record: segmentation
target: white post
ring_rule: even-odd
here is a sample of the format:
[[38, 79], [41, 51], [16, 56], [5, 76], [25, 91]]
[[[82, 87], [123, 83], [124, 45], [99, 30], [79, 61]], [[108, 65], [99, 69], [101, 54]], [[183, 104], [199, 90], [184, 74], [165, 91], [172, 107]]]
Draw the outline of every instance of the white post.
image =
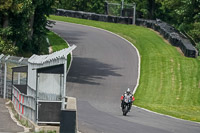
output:
[[66, 109], [65, 108], [65, 104], [66, 90], [66, 84], [67, 70], [67, 58], [65, 61], [64, 67], [64, 71], [63, 84], [63, 88], [62, 101], [62, 110]]
[[[18, 84], [20, 84], [20, 73], [18, 73]], [[19, 63], [20, 64], [24, 58], [23, 57], [18, 61]]]
[[134, 26], [135, 25], [135, 21], [136, 15], [135, 17], [136, 13], [136, 3], [134, 3], [133, 6], [133, 17], [132, 20], [133, 18], [132, 22]]
[[4, 74], [4, 92], [3, 97], [5, 100], [6, 96], [6, 84], [7, 70], [7, 63], [5, 61]]
[[38, 123], [38, 113], [39, 107], [38, 96], [39, 82], [39, 75], [36, 70], [36, 100], [35, 98], [36, 102], [36, 113], [35, 111], [36, 115], [36, 119], [35, 117], [36, 120], [37, 125]]
[[5, 100], [6, 96], [6, 87], [7, 85], [6, 84], [7, 80], [6, 82], [7, 78], [7, 63], [6, 62], [10, 56], [9, 55], [5, 58], [5, 62], [4, 75], [4, 93], [3, 97]]
[[[0, 74], [0, 86], [2, 86], [2, 82], [1, 81], [3, 80], [1, 79], [3, 76], [1, 75], [2, 73]], [[0, 90], [0, 95], [2, 95], [3, 90], [2, 89]], [[1, 69], [2, 64], [1, 64], [1, 59], [0, 59], [0, 69]], [[1, 87], [1, 88], [3, 88]], [[1, 71], [1, 70], [0, 70]]]
[[124, 0], [122, 0], [121, 11], [121, 18], [123, 15], [124, 4]]
[[[0, 55], [0, 70], [2, 68], [2, 61], [1, 60], [5, 56], [3, 54]], [[0, 95], [3, 95], [3, 89], [0, 90], [1, 93]], [[2, 75], [0, 75], [1, 77], [4, 77]], [[4, 83], [0, 84], [0, 86]], [[2, 79], [1, 80], [2, 81]], [[2, 73], [1, 73], [2, 74]]]
[[20, 85], [20, 73], [18, 73], [18, 85]]

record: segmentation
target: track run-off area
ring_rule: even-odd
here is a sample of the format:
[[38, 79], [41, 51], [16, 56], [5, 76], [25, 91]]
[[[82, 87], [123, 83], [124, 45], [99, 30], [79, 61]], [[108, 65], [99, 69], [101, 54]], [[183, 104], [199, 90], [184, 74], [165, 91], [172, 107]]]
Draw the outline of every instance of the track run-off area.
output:
[[136, 49], [127, 41], [118, 36], [106, 31], [91, 27], [75, 24], [56, 21], [56, 23], [51, 30], [58, 34], [70, 44], [74, 44], [78, 46], [73, 53], [73, 60], [67, 79], [67, 96], [72, 96], [77, 98], [78, 108], [78, 127], [80, 132], [85, 133], [200, 133], [200, 124], [198, 123], [172, 118], [164, 115], [161, 115], [144, 110], [134, 106], [127, 116], [123, 116], [120, 106], [121, 102], [120, 97], [126, 90], [128, 87], [134, 89], [137, 84], [139, 67], [138, 69], [139, 58]]

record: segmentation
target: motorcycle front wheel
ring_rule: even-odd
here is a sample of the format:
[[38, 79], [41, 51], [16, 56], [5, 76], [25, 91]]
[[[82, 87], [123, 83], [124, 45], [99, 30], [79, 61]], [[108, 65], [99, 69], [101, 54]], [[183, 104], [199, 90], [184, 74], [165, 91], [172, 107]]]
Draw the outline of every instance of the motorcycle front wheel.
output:
[[128, 106], [125, 106], [123, 110], [123, 115], [126, 116], [128, 112]]

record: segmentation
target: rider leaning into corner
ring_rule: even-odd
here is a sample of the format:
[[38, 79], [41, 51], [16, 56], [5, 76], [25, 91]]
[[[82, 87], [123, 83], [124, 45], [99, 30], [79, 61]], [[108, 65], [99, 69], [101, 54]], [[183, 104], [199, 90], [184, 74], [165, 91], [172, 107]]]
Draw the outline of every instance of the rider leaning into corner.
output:
[[130, 90], [130, 88], [128, 88], [127, 91], [125, 91], [123, 95], [121, 97], [121, 108], [125, 107], [123, 106], [124, 104], [124, 97], [128, 97], [126, 96], [131, 97], [132, 101], [133, 102], [128, 103], [131, 105], [129, 105], [129, 109], [128, 110], [130, 111], [133, 103], [135, 99], [133, 95]]

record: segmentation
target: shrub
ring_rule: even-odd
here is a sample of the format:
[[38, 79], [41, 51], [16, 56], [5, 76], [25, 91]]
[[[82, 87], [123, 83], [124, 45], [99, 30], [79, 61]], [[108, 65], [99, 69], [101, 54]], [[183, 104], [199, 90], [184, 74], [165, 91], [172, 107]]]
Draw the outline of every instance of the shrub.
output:
[[200, 41], [198, 44], [197, 42], [196, 49], [197, 47], [199, 54], [200, 52]]
[[195, 23], [191, 26], [193, 27], [189, 30], [188, 34], [193, 38], [195, 42], [200, 42], [200, 22], [196, 23]]
[[18, 48], [17, 47], [13, 45], [12, 41], [5, 39], [4, 40], [1, 36], [0, 38], [0, 53], [6, 54], [13, 55], [17, 52]]

